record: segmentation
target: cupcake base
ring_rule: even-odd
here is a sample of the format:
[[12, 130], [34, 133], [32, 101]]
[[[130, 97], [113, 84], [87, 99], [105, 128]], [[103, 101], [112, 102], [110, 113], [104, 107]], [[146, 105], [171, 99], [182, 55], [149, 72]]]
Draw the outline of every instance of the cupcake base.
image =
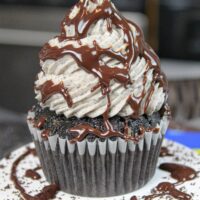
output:
[[61, 190], [71, 194], [90, 197], [105, 197], [121, 195], [127, 193], [132, 192], [142, 187], [151, 179], [155, 172], [158, 157], [164, 134], [168, 124], [167, 118], [163, 118], [159, 125], [160, 133], [146, 132], [143, 139], [136, 143], [118, 138], [115, 140], [107, 139], [103, 141], [96, 139], [92, 142], [86, 139], [83, 141], [72, 144], [66, 139], [61, 138], [57, 134], [48, 137], [48, 140], [43, 140], [41, 136], [42, 131], [33, 127], [33, 125], [30, 121], [28, 122], [30, 130], [32, 134], [45, 176], [49, 182], [58, 184]]

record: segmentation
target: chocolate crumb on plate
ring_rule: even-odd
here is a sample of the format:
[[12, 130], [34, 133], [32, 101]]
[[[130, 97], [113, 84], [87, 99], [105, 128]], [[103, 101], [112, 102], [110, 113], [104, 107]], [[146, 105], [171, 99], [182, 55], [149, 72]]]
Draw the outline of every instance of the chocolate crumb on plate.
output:
[[173, 156], [173, 154], [169, 152], [169, 148], [167, 147], [162, 147], [160, 153], [160, 155], [158, 156], [162, 157]]
[[11, 152], [7, 153], [4, 157], [6, 158], [4, 159], [8, 159], [6, 160], [10, 159], [11, 155]]
[[4, 165], [0, 165], [0, 169], [4, 169], [5, 166]]

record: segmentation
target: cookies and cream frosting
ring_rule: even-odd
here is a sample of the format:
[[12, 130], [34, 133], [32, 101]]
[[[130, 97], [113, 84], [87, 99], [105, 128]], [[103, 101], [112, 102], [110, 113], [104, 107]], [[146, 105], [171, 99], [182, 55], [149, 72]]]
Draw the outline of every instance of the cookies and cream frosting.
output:
[[114, 5], [108, 0], [81, 0], [78, 4], [74, 6], [66, 16], [61, 25], [61, 34], [51, 40], [45, 45], [40, 53], [40, 61], [42, 70], [38, 75], [35, 85], [36, 99], [40, 102], [42, 106], [47, 107], [59, 114], [63, 114], [68, 118], [74, 116], [81, 118], [87, 116], [93, 118], [106, 114], [108, 118], [117, 115], [125, 117], [132, 115], [135, 117], [145, 114], [149, 115], [160, 110], [165, 103], [167, 98], [167, 82], [164, 74], [161, 72], [159, 59], [152, 49], [144, 41], [143, 35], [140, 29], [133, 23], [127, 20], [119, 14]]

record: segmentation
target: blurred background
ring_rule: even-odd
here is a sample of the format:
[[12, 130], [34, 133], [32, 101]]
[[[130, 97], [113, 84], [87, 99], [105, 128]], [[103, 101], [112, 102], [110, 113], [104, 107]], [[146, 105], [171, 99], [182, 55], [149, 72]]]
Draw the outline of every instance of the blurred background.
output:
[[[125, 16], [139, 24], [143, 29], [146, 39], [160, 56], [163, 70], [168, 75], [170, 89], [169, 102], [172, 108], [173, 118], [167, 137], [185, 144], [193, 148], [200, 148], [200, 0], [113, 0], [120, 11], [123, 11]], [[0, 157], [23, 144], [29, 142], [30, 138], [25, 121], [25, 114], [34, 102], [33, 84], [37, 73], [39, 70], [39, 64], [38, 53], [44, 43], [59, 32], [59, 25], [67, 9], [78, 1], [74, 0], [0, 0], [0, 100]]]

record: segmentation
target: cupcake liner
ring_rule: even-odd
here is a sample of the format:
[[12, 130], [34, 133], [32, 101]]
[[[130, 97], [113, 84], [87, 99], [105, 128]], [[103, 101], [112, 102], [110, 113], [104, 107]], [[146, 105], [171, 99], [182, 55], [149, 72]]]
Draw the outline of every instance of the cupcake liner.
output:
[[167, 117], [164, 117], [159, 125], [160, 133], [146, 132], [143, 139], [136, 143], [119, 138], [114, 141], [107, 139], [102, 142], [99, 138], [92, 142], [91, 142], [86, 139], [81, 142], [77, 142], [76, 144], [72, 144], [66, 139], [61, 138], [57, 135], [49, 136], [47, 141], [42, 140], [41, 135], [41, 131], [33, 127], [31, 122], [28, 121], [30, 131], [32, 134], [45, 176], [49, 182], [58, 184], [61, 190], [71, 194], [90, 197], [107, 197], [120, 195], [131, 192], [142, 187], [144, 185], [151, 179], [155, 172], [157, 162], [164, 134], [168, 126], [168, 121]]

